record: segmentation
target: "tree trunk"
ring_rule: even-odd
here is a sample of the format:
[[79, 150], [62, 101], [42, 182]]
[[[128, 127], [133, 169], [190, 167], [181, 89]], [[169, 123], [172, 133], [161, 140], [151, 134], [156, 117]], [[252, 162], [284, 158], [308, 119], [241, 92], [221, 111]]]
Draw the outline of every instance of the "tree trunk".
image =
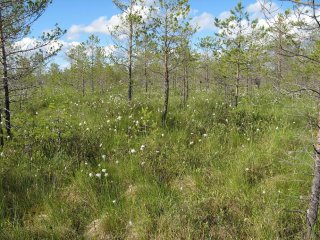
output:
[[145, 85], [145, 92], [148, 93], [148, 81], [147, 66], [147, 61], [146, 52], [144, 55], [144, 71]]
[[227, 89], [228, 91], [227, 86], [227, 85], [228, 84], [224, 83], [224, 91], [225, 101], [227, 104], [228, 100], [228, 94]]
[[251, 88], [250, 83], [249, 68], [247, 65], [246, 72], [246, 76], [247, 74], [246, 79], [246, 92], [248, 96], [250, 89], [250, 86]]
[[[313, 234], [314, 236], [314, 230], [317, 220], [318, 216], [318, 212], [320, 193], [320, 127], [319, 128], [318, 126], [317, 144], [316, 142], [315, 149], [316, 153], [315, 154], [315, 159], [314, 176], [312, 185], [312, 189], [310, 201], [308, 210], [307, 211], [307, 235], [306, 239], [311, 240], [309, 239], [314, 239]], [[318, 125], [319, 126], [320, 126], [320, 115], [319, 114]]]
[[[22, 93], [20, 93], [19, 98], [19, 110], [22, 110]], [[1, 111], [2, 111], [2, 110], [1, 109]]]
[[281, 53], [282, 43], [282, 34], [283, 33], [279, 32], [278, 40], [278, 44], [277, 61], [277, 73], [278, 87], [280, 90], [282, 79], [282, 57]]
[[186, 102], [186, 66], [184, 66], [183, 81], [183, 105], [185, 108]]
[[240, 63], [237, 63], [237, 71], [236, 82], [235, 97], [235, 104], [236, 108], [238, 106], [239, 98], [239, 89], [240, 85], [239, 87], [240, 81]]
[[1, 9], [0, 10], [0, 33], [1, 47], [3, 74], [3, 87], [5, 96], [5, 122], [5, 126], [7, 134], [7, 136], [11, 138], [12, 137], [11, 126], [11, 121], [10, 102], [8, 77], [8, 73], [7, 56], [5, 46], [5, 39], [4, 34], [2, 14]]
[[94, 74], [93, 65], [93, 61], [92, 59], [91, 72], [91, 88], [92, 94], [94, 91]]
[[132, 99], [133, 92], [132, 72], [132, 63], [133, 45], [133, 21], [131, 15], [130, 17], [130, 24], [129, 47], [128, 55], [129, 61], [129, 67], [128, 72], [129, 78], [128, 95], [128, 100], [131, 101]]
[[162, 115], [162, 124], [165, 125], [166, 125], [167, 115], [168, 111], [169, 95], [169, 74], [168, 57], [166, 52], [165, 54], [165, 68], [164, 85], [164, 107]]
[[2, 124], [3, 126], [2, 122], [3, 118], [2, 120], [2, 109], [0, 109], [0, 146], [4, 146], [4, 138]]
[[186, 68], [185, 72], [186, 70], [186, 101], [188, 101], [189, 97], [189, 68], [188, 70], [189, 66], [187, 64]]
[[209, 65], [210, 64], [206, 63], [206, 67], [204, 68], [206, 68], [205, 72], [206, 70], [205, 74], [205, 78], [206, 86], [207, 90], [209, 90]]
[[84, 98], [85, 95], [85, 80], [83, 74], [81, 74], [82, 80], [82, 94]]
[[184, 107], [185, 107], [188, 100], [189, 94], [189, 78], [188, 80], [189, 76], [188, 69], [188, 64], [185, 64], [184, 68], [183, 83], [183, 101]]
[[162, 125], [165, 126], [166, 124], [168, 111], [169, 97], [169, 90], [170, 86], [169, 77], [169, 62], [170, 50], [168, 42], [168, 17], [166, 14], [165, 22], [164, 41], [163, 47], [164, 57], [164, 102], [164, 107], [162, 115]]

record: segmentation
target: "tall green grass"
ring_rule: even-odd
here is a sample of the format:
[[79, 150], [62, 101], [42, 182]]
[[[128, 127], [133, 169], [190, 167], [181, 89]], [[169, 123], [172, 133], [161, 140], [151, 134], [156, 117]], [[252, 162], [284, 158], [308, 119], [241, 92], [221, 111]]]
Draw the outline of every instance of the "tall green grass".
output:
[[15, 138], [1, 150], [0, 167], [0, 239], [301, 239], [305, 229], [305, 216], [313, 170], [312, 145], [314, 138], [318, 106], [314, 99], [305, 96], [293, 98], [286, 96], [278, 96], [267, 90], [262, 90], [242, 99], [238, 108], [234, 108], [213, 92], [194, 92], [184, 108], [179, 96], [171, 96], [168, 124], [162, 128], [160, 121], [162, 101], [160, 92], [147, 95], [139, 92], [131, 104], [127, 103], [124, 96], [111, 92], [83, 97], [71, 90], [57, 91], [47, 89], [43, 92], [35, 94], [30, 102], [25, 104], [22, 110], [14, 110]]

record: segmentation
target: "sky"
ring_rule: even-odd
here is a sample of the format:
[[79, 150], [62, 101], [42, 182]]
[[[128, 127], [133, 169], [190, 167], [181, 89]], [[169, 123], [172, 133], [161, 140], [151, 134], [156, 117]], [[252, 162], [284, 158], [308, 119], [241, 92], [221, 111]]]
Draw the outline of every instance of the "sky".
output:
[[[53, 28], [57, 22], [61, 28], [67, 30], [67, 33], [61, 39], [65, 46], [65, 49], [79, 42], [86, 41], [89, 35], [94, 34], [98, 36], [101, 40], [101, 45], [106, 46], [112, 45], [112, 41], [109, 34], [108, 35], [107, 25], [112, 25], [116, 20], [116, 15], [119, 14], [119, 10], [113, 5], [112, 0], [53, 0], [53, 2], [37, 22], [33, 26], [30, 38], [40, 36], [43, 32]], [[212, 35], [214, 34], [214, 26], [213, 21], [215, 17], [223, 18], [238, 2], [238, 0], [189, 0], [191, 8], [191, 15], [193, 18], [193, 24], [197, 25], [200, 29], [194, 38], [197, 39], [203, 36]], [[255, 0], [243, 0], [243, 4], [247, 7], [247, 11], [252, 15], [258, 15], [260, 4]], [[64, 53], [60, 53], [58, 57], [55, 58], [55, 61], [65, 67], [67, 63]]]

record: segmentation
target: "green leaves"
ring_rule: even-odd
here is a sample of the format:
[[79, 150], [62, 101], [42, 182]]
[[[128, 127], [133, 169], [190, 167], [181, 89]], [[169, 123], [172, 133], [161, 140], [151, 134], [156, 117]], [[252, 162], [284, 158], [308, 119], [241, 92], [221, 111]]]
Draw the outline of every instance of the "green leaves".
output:
[[[3, 33], [4, 43], [8, 50], [7, 55], [14, 59], [16, 54], [19, 57], [19, 55], [29, 55], [30, 59], [34, 59], [33, 54], [37, 55], [41, 54], [42, 57], [35, 56], [37, 61], [33, 63], [32, 69], [34, 68], [56, 54], [61, 48], [57, 43], [55, 48], [51, 45], [56, 42], [66, 31], [62, 29], [56, 24], [52, 30], [44, 33], [38, 39], [34, 39], [33, 43], [29, 46], [19, 46], [14, 43], [28, 36], [32, 25], [37, 20], [38, 20], [52, 1], [50, 0], [23, 0], [19, 1], [13, 0], [8, 0], [2, 7], [1, 15], [1, 20], [3, 28]], [[8, 46], [15, 46], [13, 48]], [[14, 61], [12, 64], [16, 64]]]

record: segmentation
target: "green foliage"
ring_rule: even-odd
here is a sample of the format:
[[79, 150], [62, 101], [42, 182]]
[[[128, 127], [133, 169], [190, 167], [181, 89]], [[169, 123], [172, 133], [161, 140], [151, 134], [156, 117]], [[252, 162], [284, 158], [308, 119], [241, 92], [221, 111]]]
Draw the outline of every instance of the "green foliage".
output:
[[304, 215], [295, 210], [306, 209], [311, 177], [310, 170], [313, 133], [316, 106], [308, 97], [300, 98], [279, 97], [266, 90], [262, 90], [244, 99], [238, 108], [233, 108], [213, 92], [199, 92], [197, 98], [191, 98], [185, 108], [179, 107], [179, 97], [172, 95], [172, 113], [168, 119], [167, 127], [163, 128], [159, 120], [161, 102], [155, 93], [151, 101], [145, 101], [144, 94], [138, 94], [133, 104], [128, 104], [112, 90], [103, 95], [89, 95], [83, 98], [72, 90], [56, 91], [47, 89], [33, 96], [33, 101], [15, 117], [16, 140], [7, 143], [0, 156], [0, 193], [3, 197], [0, 203], [0, 239], [97, 239], [101, 238], [124, 239], [148, 239], [152, 238], [173, 239], [277, 239], [299, 239], [305, 223]]
[[[291, 27], [302, 27], [304, 22], [287, 22], [291, 15], [289, 11], [279, 15], [275, 27], [267, 30], [258, 27], [258, 21], [251, 18], [241, 0], [226, 19], [216, 19], [215, 23], [219, 30], [215, 37], [203, 37], [197, 46], [203, 51], [198, 54], [192, 49], [190, 37], [194, 32], [189, 20], [190, 7], [188, 0], [155, 0], [149, 10], [151, 15], [147, 26], [141, 14], [145, 9], [136, 7], [140, 0], [113, 0], [114, 4], [122, 11], [121, 24], [113, 29], [113, 36], [120, 42], [109, 59], [94, 34], [85, 42], [71, 48], [67, 53], [71, 68], [62, 70], [53, 63], [44, 75], [42, 67], [35, 74], [24, 79], [26, 83], [41, 82], [41, 87], [33, 92], [28, 102], [13, 103], [14, 123], [14, 140], [7, 139], [0, 152], [0, 239], [301, 239], [306, 225], [304, 208], [307, 210], [313, 160], [311, 155], [319, 107], [317, 102], [309, 96], [300, 95], [300, 91], [285, 95], [268, 88], [272, 83], [273, 72], [278, 71], [278, 81], [312, 84], [319, 71], [315, 62], [319, 57], [320, 41], [302, 44], [298, 49], [308, 53], [314, 62], [288, 60], [283, 64], [281, 48], [286, 47], [294, 53], [301, 42], [295, 40], [294, 36], [284, 37]], [[26, 5], [15, 5], [16, 10], [12, 14], [23, 13], [37, 7], [40, 16], [50, 1], [27, 1]], [[123, 80], [126, 73], [129, 78], [129, 92], [134, 79], [135, 97], [130, 103], [125, 101]], [[14, 64], [26, 68], [31, 67], [34, 61], [42, 62], [46, 57], [37, 54], [31, 60], [27, 57], [17, 58]], [[165, 81], [165, 115], [170, 104], [170, 114], [162, 118], [166, 124], [159, 122], [163, 107], [159, 81], [162, 77]], [[63, 31], [57, 27], [53, 35], [45, 34], [42, 41], [55, 40]], [[207, 86], [205, 91], [198, 85], [203, 69]], [[276, 34], [276, 41], [270, 41], [267, 34]], [[301, 90], [317, 92], [317, 88], [306, 87]], [[137, 84], [141, 77], [145, 85], [143, 89]], [[110, 64], [107, 60], [119, 60], [118, 65]], [[236, 96], [236, 104], [232, 104], [232, 95]], [[92, 92], [87, 91], [90, 79]], [[260, 90], [260, 79], [265, 82]], [[27, 26], [25, 35], [31, 30]]]

